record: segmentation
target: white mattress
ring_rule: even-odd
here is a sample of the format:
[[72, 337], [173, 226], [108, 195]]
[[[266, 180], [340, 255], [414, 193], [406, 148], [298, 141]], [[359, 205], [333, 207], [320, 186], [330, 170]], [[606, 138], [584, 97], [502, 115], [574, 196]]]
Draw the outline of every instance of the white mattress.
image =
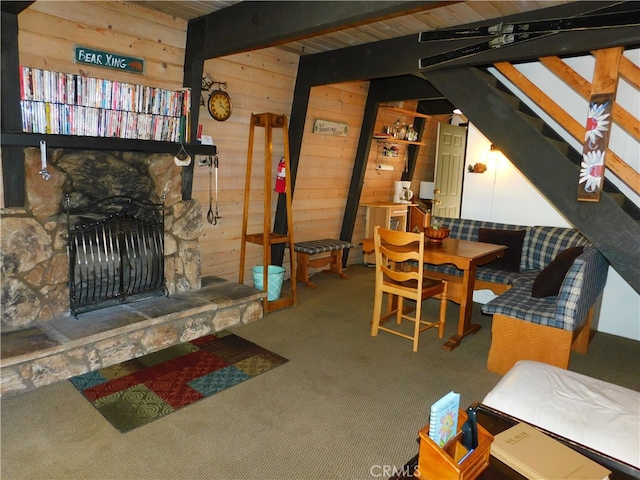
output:
[[516, 363], [484, 399], [483, 404], [555, 433], [640, 468], [640, 392], [635, 391], [580, 374], [537, 362], [524, 360]]

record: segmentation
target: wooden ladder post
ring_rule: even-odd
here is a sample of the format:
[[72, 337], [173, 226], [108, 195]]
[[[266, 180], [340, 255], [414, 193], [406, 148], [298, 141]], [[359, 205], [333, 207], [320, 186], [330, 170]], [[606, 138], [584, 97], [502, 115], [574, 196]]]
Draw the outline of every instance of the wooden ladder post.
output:
[[[292, 207], [288, 132], [286, 116], [268, 113], [252, 114], [250, 125], [244, 198], [240, 267], [239, 278], [239, 283], [244, 283], [244, 276], [246, 253], [246, 243], [252, 243], [262, 245], [263, 249], [263, 284], [266, 288], [268, 281], [268, 267], [271, 262], [271, 246], [277, 244], [289, 244], [291, 272], [291, 294], [281, 293], [280, 298], [270, 301], [266, 297], [262, 298], [264, 313], [296, 304], [297, 298], [296, 281], [295, 277], [296, 271], [293, 250], [294, 241], [293, 234]], [[284, 156], [286, 176], [286, 195], [287, 234], [271, 233], [271, 187], [273, 144], [273, 128], [281, 128], [283, 132]], [[265, 157], [264, 170], [264, 188], [263, 229], [261, 234], [247, 234], [248, 225], [249, 205], [251, 194], [250, 181], [251, 177], [255, 127], [265, 127], [265, 136], [264, 153]]]

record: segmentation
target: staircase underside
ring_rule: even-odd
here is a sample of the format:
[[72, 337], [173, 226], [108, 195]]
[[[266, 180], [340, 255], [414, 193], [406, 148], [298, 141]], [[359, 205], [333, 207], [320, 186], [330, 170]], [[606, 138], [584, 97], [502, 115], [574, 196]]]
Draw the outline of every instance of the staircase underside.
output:
[[635, 291], [640, 293], [640, 249], [637, 244], [640, 237], [640, 226], [611, 196], [604, 192], [599, 202], [582, 202], [577, 200], [579, 168], [545, 136], [517, 110], [511, 105], [505, 95], [494, 86], [495, 78], [475, 68], [462, 68], [420, 74], [443, 94], [448, 100], [462, 110], [467, 118], [498, 148], [503, 152], [520, 171], [572, 225], [600, 250], [610, 264]]

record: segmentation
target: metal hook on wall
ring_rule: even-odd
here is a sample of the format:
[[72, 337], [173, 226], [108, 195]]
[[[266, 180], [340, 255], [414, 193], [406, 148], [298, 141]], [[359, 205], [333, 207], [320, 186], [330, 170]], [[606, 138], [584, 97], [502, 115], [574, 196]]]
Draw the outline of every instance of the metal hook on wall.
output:
[[214, 81], [210, 74], [206, 73], [201, 80], [201, 84], [200, 105], [202, 106], [206, 105], [206, 103], [203, 94], [202, 96], [202, 91], [209, 91], [215, 83], [218, 87], [218, 89], [227, 89], [227, 82], [220, 82]]

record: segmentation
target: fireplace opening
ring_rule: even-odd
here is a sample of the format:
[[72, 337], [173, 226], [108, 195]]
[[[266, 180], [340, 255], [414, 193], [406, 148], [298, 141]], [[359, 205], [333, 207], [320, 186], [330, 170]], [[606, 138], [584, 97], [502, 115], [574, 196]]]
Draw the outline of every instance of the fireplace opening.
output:
[[154, 296], [168, 295], [164, 267], [164, 203], [157, 204], [144, 202], [131, 197], [121, 196], [109, 197], [81, 209], [73, 209], [68, 194], [65, 199], [68, 231], [69, 285], [70, 311], [75, 316], [85, 312]]

